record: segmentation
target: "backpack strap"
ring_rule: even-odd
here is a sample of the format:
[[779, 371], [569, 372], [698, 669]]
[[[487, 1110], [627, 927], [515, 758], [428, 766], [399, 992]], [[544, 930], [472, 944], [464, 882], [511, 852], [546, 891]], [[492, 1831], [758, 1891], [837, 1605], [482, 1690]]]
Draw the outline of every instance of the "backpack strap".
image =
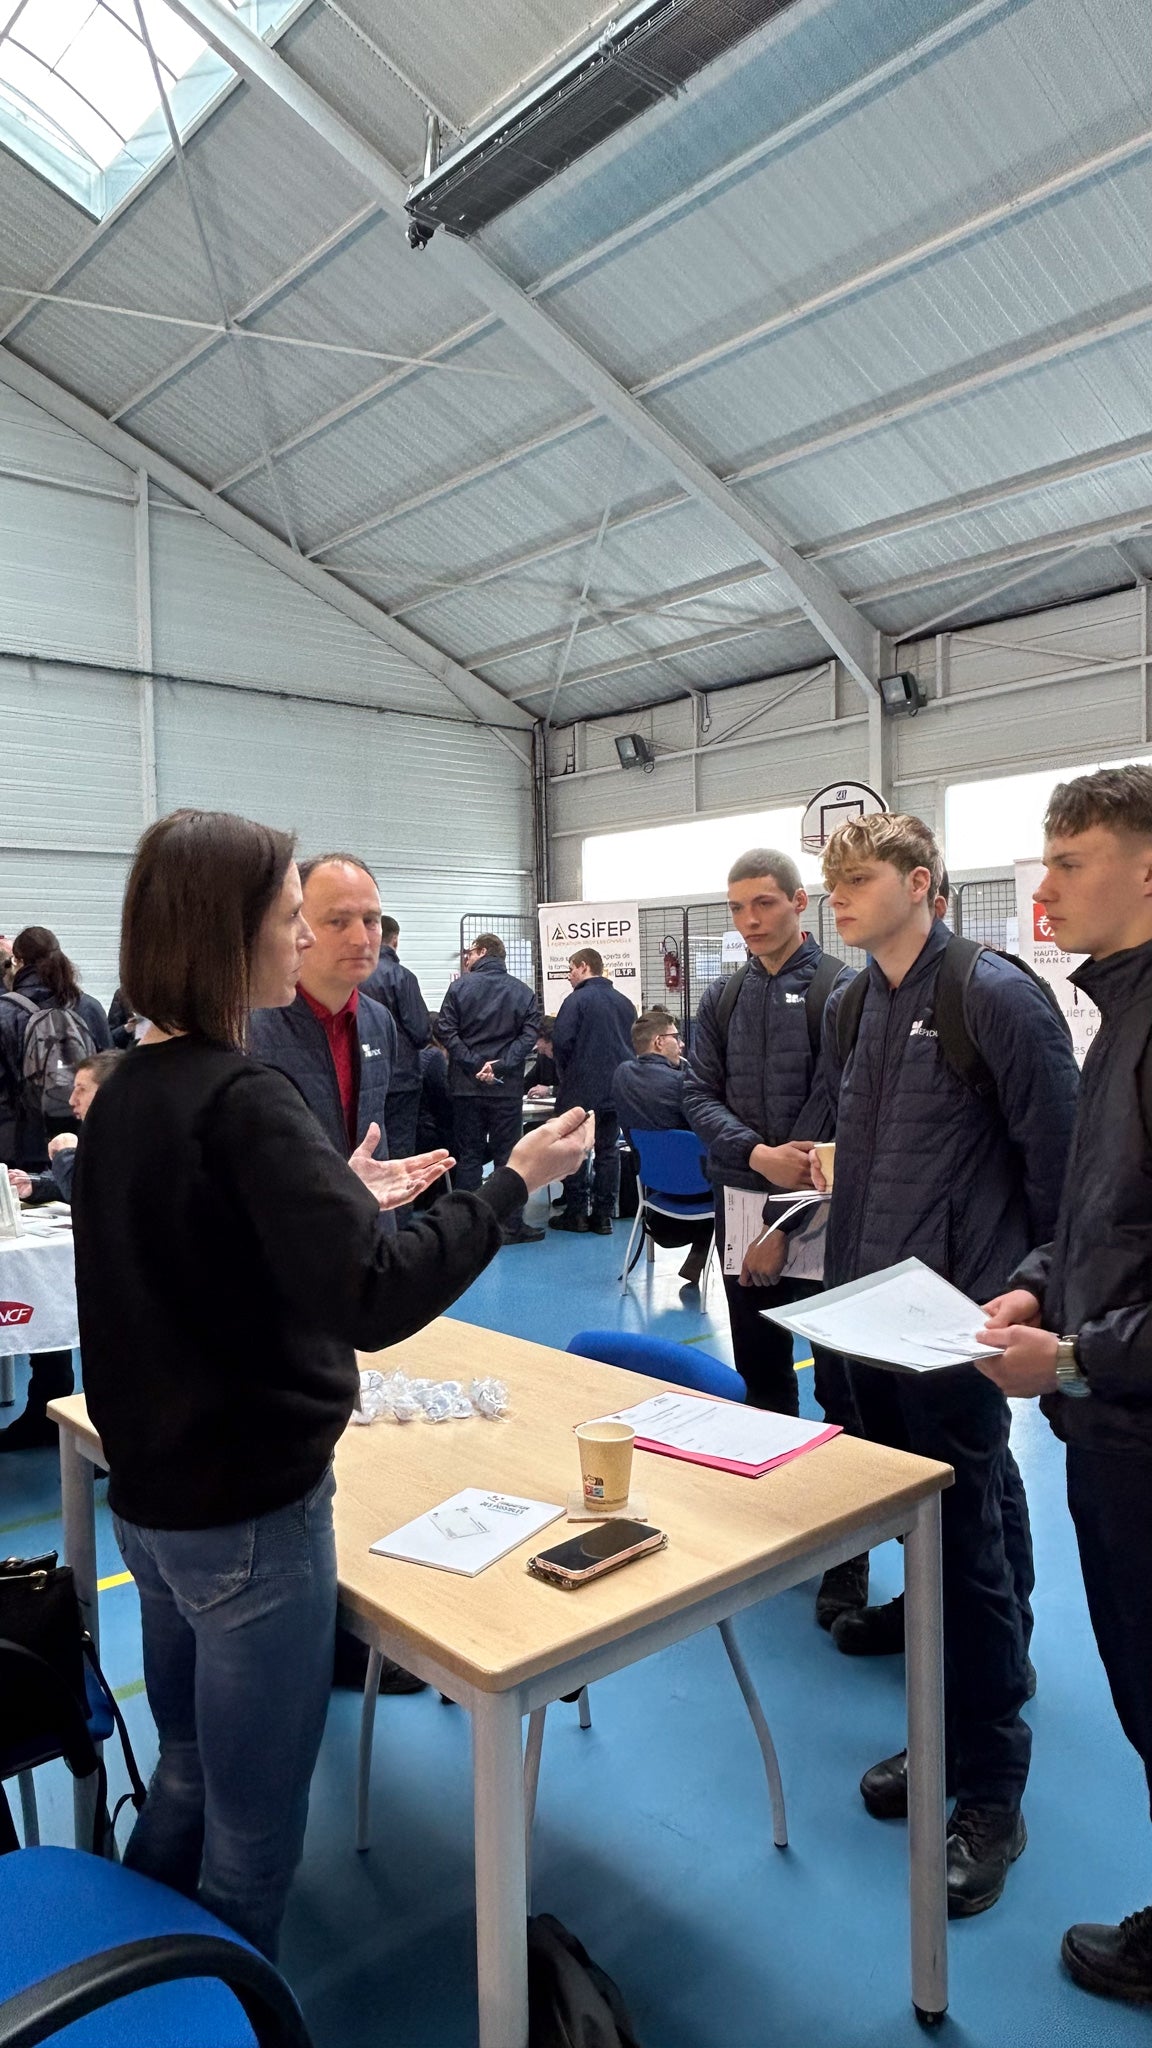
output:
[[826, 1004], [841, 971], [842, 962], [833, 955], [823, 953], [805, 993], [805, 1012], [813, 1065], [814, 1067], [821, 1054], [823, 1017]]
[[861, 970], [847, 987], [840, 1001], [836, 1015], [836, 1034], [838, 1063], [843, 1071], [856, 1042], [869, 983], [869, 969]]
[[751, 968], [751, 961], [746, 961], [735, 974], [726, 979], [716, 1005], [716, 1023], [720, 1038], [722, 1056], [726, 1068], [727, 1058], [727, 1044], [732, 1015], [744, 984]]
[[5, 991], [0, 999], [16, 1005], [30, 1016], [39, 1014], [39, 1006], [29, 998], [15, 991]]
[[978, 1096], [986, 1100], [996, 1100], [996, 1080], [974, 1040], [965, 1014], [968, 989], [980, 955], [989, 954], [1004, 960], [1041, 990], [1067, 1033], [1068, 1026], [1051, 985], [1018, 955], [953, 934], [942, 958], [936, 985], [935, 1020], [941, 1053], [956, 1075]]

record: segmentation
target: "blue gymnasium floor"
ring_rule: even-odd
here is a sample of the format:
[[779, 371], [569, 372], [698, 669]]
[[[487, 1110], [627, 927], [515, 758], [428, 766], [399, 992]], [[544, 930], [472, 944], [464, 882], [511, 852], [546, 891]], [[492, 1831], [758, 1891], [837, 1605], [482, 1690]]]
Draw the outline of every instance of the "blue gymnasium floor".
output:
[[[741, 1638], [771, 1721], [785, 1776], [792, 1848], [772, 1848], [766, 1788], [751, 1728], [714, 1630], [594, 1687], [592, 1731], [580, 1733], [574, 1708], [554, 1707], [546, 1732], [534, 1852], [534, 1905], [566, 1921], [623, 1987], [645, 2048], [909, 2048], [925, 2040], [908, 2003], [905, 1827], [869, 1819], [855, 1789], [861, 1770], [902, 1743], [902, 1661], [845, 1661], [813, 1623], [810, 1586], [741, 1618]], [[944, 2048], [1112, 2048], [1149, 2041], [1149, 2015], [1088, 1997], [1065, 1980], [1056, 1958], [1061, 1930], [1074, 1918], [1112, 1920], [1152, 1900], [1152, 1846], [1142, 1774], [1116, 1723], [1090, 1634], [1062, 1490], [1060, 1450], [1034, 1408], [1022, 1407], [1012, 1437], [1030, 1496], [1038, 1568], [1033, 1770], [1025, 1807], [1031, 1841], [993, 1912], [951, 1928], [951, 2016], [932, 2037]], [[475, 2041], [469, 1732], [466, 1716], [428, 1694], [379, 1702], [374, 1759], [374, 1849], [361, 1859], [352, 1848], [357, 1697], [335, 1693], [315, 1780], [306, 1853], [286, 1920], [282, 1958], [321, 2048], [468, 2048]], [[458, 1306], [462, 1318], [562, 1347], [579, 1326], [621, 1324], [728, 1352], [721, 1288], [715, 1286], [707, 1316], [680, 1303], [676, 1253], [660, 1253], [624, 1302], [615, 1285], [627, 1225], [611, 1240], [553, 1234], [541, 1245], [505, 1251]], [[32, 1452], [0, 1463], [0, 1549], [25, 1554], [59, 1540], [55, 1455]], [[103, 1593], [104, 1658], [146, 1770], [154, 1756], [133, 1590], [121, 1584]], [[60, 1766], [38, 1773], [43, 1839], [70, 1840], [71, 1786]], [[872, 1560], [877, 1598], [900, 1589], [900, 1555], [892, 1544]], [[100, 1511], [101, 1571], [121, 1571], [104, 1507]], [[811, 1410], [811, 1371], [800, 1371], [804, 1408]], [[113, 1757], [113, 1794], [124, 1789]]]

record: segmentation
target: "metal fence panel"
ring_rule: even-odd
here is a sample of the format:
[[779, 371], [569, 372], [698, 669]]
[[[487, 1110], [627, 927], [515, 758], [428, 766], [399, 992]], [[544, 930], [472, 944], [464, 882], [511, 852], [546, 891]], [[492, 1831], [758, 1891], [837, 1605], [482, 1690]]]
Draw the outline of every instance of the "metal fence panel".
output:
[[464, 953], [481, 933], [487, 932], [502, 939], [506, 949], [508, 972], [539, 992], [541, 987], [539, 965], [537, 920], [529, 914], [499, 913], [466, 913], [460, 920], [460, 948], [462, 965]]
[[1016, 918], [1017, 910], [1015, 881], [1012, 877], [963, 883], [955, 893], [955, 929], [964, 936], [991, 947], [1006, 950], [1008, 942], [1008, 920]]

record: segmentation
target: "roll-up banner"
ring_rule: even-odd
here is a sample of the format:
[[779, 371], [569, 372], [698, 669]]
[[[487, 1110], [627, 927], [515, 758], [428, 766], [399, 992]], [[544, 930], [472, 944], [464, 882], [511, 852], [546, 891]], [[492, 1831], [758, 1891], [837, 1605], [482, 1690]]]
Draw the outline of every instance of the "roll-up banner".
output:
[[584, 947], [594, 948], [603, 958], [605, 977], [636, 1006], [638, 1014], [641, 1008], [639, 915], [636, 902], [587, 903], [549, 903], [539, 907], [539, 921], [544, 1003], [547, 1013], [554, 1015], [571, 991], [568, 977], [570, 956]]
[[1085, 956], [1067, 953], [1056, 942], [1042, 906], [1034, 902], [1033, 893], [1044, 873], [1044, 863], [1038, 859], [1015, 862], [1017, 910], [1016, 945], [1012, 944], [1013, 934], [1009, 931], [1007, 949], [1017, 951], [1022, 959], [1051, 985], [1070, 1028], [1076, 1060], [1082, 1064], [1099, 1024], [1100, 1011], [1070, 982], [1069, 975]]

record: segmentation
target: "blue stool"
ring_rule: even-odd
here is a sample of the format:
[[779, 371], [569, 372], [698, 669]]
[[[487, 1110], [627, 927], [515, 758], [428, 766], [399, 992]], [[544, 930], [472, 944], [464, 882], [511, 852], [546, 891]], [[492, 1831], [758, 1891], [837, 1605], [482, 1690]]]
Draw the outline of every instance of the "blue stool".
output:
[[275, 1967], [211, 1914], [166, 1887], [111, 1862], [71, 1849], [36, 1847], [0, 1856], [0, 2048], [33, 2048], [36, 2043], [59, 2040], [71, 2048], [311, 2048], [311, 2039], [295, 2000]]

